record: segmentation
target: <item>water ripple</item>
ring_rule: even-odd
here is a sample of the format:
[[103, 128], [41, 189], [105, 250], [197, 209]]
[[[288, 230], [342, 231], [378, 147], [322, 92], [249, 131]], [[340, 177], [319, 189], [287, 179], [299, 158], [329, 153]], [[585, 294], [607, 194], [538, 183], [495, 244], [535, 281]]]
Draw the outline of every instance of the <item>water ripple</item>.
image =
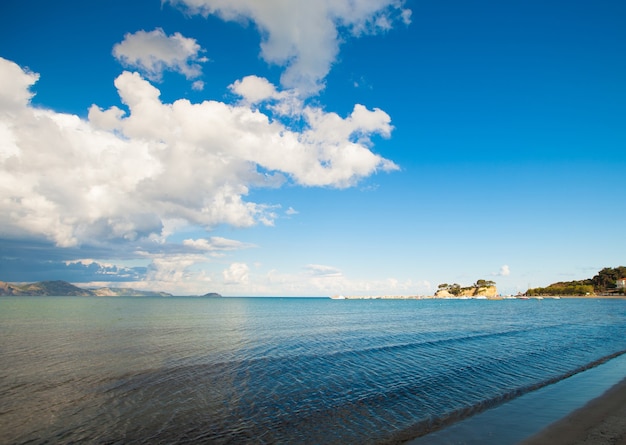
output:
[[[294, 444], [393, 443], [410, 439], [572, 375], [625, 352], [621, 340], [626, 332], [626, 302], [565, 301], [527, 304], [523, 302], [352, 302], [339, 306], [333, 301], [254, 300], [205, 302], [178, 300], [174, 311], [171, 301], [152, 300], [128, 302], [128, 313], [120, 320], [119, 302], [87, 300], [93, 306], [82, 311], [92, 319], [69, 324], [60, 312], [44, 322], [45, 329], [34, 330], [27, 320], [0, 318], [0, 360], [12, 366], [0, 372], [0, 441], [10, 443], [65, 443], [76, 442], [140, 444], [149, 443], [287, 443]], [[66, 304], [78, 304], [86, 300], [72, 299]]]

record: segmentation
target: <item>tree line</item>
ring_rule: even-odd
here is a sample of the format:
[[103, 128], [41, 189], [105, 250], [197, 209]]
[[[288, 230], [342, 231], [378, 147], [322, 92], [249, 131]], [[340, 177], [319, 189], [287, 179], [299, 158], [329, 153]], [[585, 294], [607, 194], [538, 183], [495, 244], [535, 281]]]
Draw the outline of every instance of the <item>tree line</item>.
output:
[[551, 295], [578, 295], [582, 296], [587, 295], [612, 293], [617, 291], [617, 281], [626, 277], [626, 266], [619, 266], [615, 268], [606, 267], [601, 270], [592, 278], [574, 281], [554, 283], [546, 287], [529, 289], [526, 294], [530, 296]]

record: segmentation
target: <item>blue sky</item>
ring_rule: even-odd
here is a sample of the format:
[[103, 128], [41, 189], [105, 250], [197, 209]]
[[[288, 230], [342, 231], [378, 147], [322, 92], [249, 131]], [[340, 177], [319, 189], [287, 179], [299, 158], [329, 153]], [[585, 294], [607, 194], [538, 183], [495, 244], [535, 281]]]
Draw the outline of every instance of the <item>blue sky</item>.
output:
[[336, 294], [431, 295], [442, 282], [468, 285], [479, 279], [495, 280], [501, 293], [513, 293], [558, 281], [589, 278], [602, 268], [626, 265], [626, 238], [622, 235], [626, 211], [626, 3], [619, 1], [353, 1], [220, 0], [61, 1], [53, 2], [8, 0], [0, 9], [0, 280], [20, 282], [62, 279], [84, 286], [122, 286], [189, 294], [322, 296]]

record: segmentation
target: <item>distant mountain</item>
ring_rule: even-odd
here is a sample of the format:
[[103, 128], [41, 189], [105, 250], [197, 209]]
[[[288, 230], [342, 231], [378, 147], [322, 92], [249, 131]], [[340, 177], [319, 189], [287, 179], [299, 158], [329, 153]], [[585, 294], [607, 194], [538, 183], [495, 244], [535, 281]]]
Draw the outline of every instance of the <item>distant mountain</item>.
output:
[[[0, 296], [108, 296], [155, 297], [172, 297], [173, 295], [165, 292], [137, 290], [130, 288], [112, 288], [106, 287], [90, 289], [81, 288], [64, 281], [56, 280], [58, 281], [47, 281], [25, 284], [19, 284], [0, 281]], [[204, 298], [222, 297], [217, 293], [207, 293], [201, 297]]]
[[95, 294], [92, 291], [80, 288], [64, 281], [48, 281], [26, 284], [17, 284], [0, 282], [0, 295], [31, 296], [91, 296]]

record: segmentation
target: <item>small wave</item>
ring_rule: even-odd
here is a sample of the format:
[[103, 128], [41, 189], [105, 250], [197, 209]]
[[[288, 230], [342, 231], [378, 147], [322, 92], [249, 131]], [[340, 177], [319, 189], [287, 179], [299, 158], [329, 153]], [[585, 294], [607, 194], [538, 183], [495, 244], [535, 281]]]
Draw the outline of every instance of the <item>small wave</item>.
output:
[[620, 356], [626, 354], [626, 350], [622, 350], [603, 357], [554, 377], [542, 381], [509, 391], [494, 397], [483, 400], [478, 403], [447, 413], [444, 415], [424, 420], [394, 435], [395, 436], [384, 442], [388, 444], [397, 444], [404, 443], [412, 439], [424, 436], [433, 432], [447, 427], [455, 423], [512, 400], [528, 393], [559, 382], [585, 371], [589, 370]]

